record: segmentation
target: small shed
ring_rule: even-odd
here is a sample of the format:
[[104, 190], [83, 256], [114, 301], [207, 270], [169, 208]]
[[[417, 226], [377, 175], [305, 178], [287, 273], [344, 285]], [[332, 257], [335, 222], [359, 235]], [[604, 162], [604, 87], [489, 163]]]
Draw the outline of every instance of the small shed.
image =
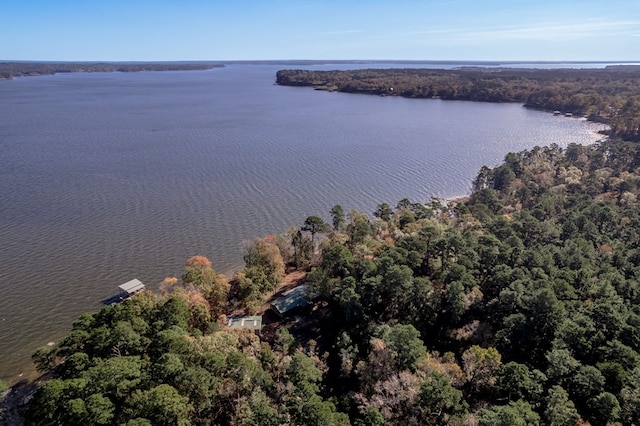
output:
[[236, 328], [245, 328], [250, 329], [257, 332], [260, 332], [262, 325], [262, 316], [248, 316], [244, 317], [229, 317], [227, 320], [227, 326], [233, 329]]
[[126, 298], [131, 296], [145, 289], [145, 285], [137, 279], [132, 280], [127, 282], [119, 286], [119, 296], [122, 298]]
[[283, 315], [295, 308], [307, 306], [309, 302], [306, 291], [307, 289], [307, 285], [303, 284], [285, 292], [271, 304], [271, 308], [279, 315]]

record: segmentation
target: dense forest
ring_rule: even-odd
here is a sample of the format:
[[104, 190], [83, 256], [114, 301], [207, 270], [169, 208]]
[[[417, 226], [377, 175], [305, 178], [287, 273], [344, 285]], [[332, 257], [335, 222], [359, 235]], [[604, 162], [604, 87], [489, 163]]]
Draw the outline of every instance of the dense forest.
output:
[[[247, 246], [244, 270], [230, 280], [215, 271], [204, 256], [188, 258], [182, 277], [168, 277], [158, 292], [145, 292], [76, 319], [70, 334], [55, 345], [41, 348], [32, 356], [39, 370], [48, 375], [26, 407], [27, 424], [228, 425], [607, 425], [640, 423], [640, 145], [626, 142], [607, 142], [592, 146], [546, 147], [508, 154], [500, 166], [480, 169], [469, 199], [450, 201], [431, 199], [425, 203], [402, 199], [394, 206], [383, 202], [370, 214], [334, 206], [324, 217], [314, 215], [285, 233], [258, 239]], [[310, 305], [282, 317], [265, 310], [265, 303], [291, 272], [304, 275]], [[226, 315], [264, 313], [262, 333], [227, 327]]]
[[393, 95], [414, 98], [437, 98], [449, 100], [464, 100], [494, 102], [514, 102], [521, 103], [528, 107], [573, 114], [609, 124], [612, 138], [633, 141], [640, 141], [640, 67], [632, 65], [607, 66], [603, 69], [529, 69], [466, 67], [451, 70], [437, 69], [372, 69], [336, 71], [282, 70], [277, 72], [276, 82], [281, 85], [312, 86], [324, 90], [383, 95]]
[[0, 62], [0, 80], [7, 79], [11, 79], [15, 77], [49, 75], [60, 73], [93, 72], [130, 72], [153, 71], [174, 71], [197, 70], [205, 70], [223, 66], [224, 65], [204, 62], [151, 62], [147, 63], [137, 62], [126, 62], [122, 63], [112, 62]]

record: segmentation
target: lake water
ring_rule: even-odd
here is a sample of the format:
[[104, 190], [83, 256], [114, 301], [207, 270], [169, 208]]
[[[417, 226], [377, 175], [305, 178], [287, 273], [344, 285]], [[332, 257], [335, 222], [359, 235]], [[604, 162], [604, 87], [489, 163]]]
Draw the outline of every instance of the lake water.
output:
[[241, 266], [244, 242], [265, 234], [283, 232], [290, 225], [300, 226], [308, 215], [328, 216], [334, 204], [371, 213], [380, 202], [394, 204], [403, 197], [425, 202], [432, 196], [451, 197], [469, 193], [471, 182], [482, 165], [497, 165], [507, 153], [540, 145], [594, 142], [600, 125], [526, 109], [518, 105], [407, 99], [331, 93], [273, 85], [276, 71], [284, 66], [240, 65], [208, 71], [139, 73], [68, 74], [0, 81], [0, 377], [11, 382], [30, 367], [30, 356], [37, 347], [64, 336], [79, 313], [98, 310], [102, 299], [115, 293], [118, 285], [136, 277], [154, 289], [165, 276], [180, 275], [185, 260], [196, 253], [209, 257], [217, 271], [229, 273]]

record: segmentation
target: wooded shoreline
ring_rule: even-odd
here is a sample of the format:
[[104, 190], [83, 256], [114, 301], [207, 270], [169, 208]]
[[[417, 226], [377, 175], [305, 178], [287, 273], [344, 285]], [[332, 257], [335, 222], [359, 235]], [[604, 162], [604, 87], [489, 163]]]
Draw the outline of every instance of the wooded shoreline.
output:
[[[330, 225], [318, 216], [309, 216], [299, 228], [255, 240], [247, 249], [244, 268], [232, 281], [217, 273], [203, 255], [187, 259], [183, 276], [166, 278], [159, 293], [145, 292], [77, 319], [70, 334], [54, 346], [41, 347], [32, 357], [39, 371], [52, 373], [52, 379], [42, 383], [24, 408], [27, 424], [165, 424], [172, 418], [175, 424], [338, 425], [448, 425], [635, 424], [640, 418], [640, 251], [639, 247], [640, 146], [636, 143], [607, 141], [593, 146], [571, 145], [564, 149], [556, 145], [507, 154], [501, 166], [480, 169], [469, 198], [455, 203], [434, 199], [426, 203], [402, 199], [394, 207], [384, 202], [370, 215], [333, 206]], [[309, 305], [259, 334], [227, 326], [227, 315], [258, 315], [274, 290], [281, 289], [286, 270], [303, 273]]]
[[640, 65], [616, 65], [598, 69], [533, 69], [474, 67], [464, 67], [457, 69], [369, 69], [342, 71], [314, 71], [295, 69], [277, 71], [276, 84], [291, 86], [309, 86], [321, 90], [413, 98], [521, 103], [526, 107], [548, 111], [556, 111], [574, 116], [583, 116], [592, 121], [608, 124], [611, 128], [609, 134], [610, 138], [631, 141], [640, 141]]
[[0, 80], [10, 80], [16, 77], [51, 75], [62, 73], [109, 72], [131, 72], [154, 71], [179, 71], [206, 70], [225, 66], [223, 64], [206, 62], [91, 62], [0, 62]]

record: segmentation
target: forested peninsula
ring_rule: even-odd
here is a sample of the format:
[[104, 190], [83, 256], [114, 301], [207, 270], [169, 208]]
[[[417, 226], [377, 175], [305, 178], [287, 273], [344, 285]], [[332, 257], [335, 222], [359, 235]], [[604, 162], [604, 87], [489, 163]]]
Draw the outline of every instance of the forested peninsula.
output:
[[205, 70], [225, 66], [221, 64], [205, 62], [150, 62], [146, 63], [140, 62], [125, 62], [121, 63], [113, 62], [28, 62], [0, 62], [0, 80], [11, 79], [15, 77], [50, 75], [58, 73], [99, 72], [130, 72], [153, 71], [172, 71]]
[[323, 90], [415, 98], [436, 98], [448, 100], [464, 100], [490, 102], [511, 102], [522, 103], [527, 107], [572, 114], [578, 116], [584, 116], [591, 120], [609, 124], [611, 128], [610, 138], [640, 142], [640, 65], [617, 65], [599, 69], [524, 69], [495, 67], [464, 67], [457, 69], [370, 69], [339, 71], [284, 70], [277, 71], [276, 84], [293, 86], [311, 86]]

